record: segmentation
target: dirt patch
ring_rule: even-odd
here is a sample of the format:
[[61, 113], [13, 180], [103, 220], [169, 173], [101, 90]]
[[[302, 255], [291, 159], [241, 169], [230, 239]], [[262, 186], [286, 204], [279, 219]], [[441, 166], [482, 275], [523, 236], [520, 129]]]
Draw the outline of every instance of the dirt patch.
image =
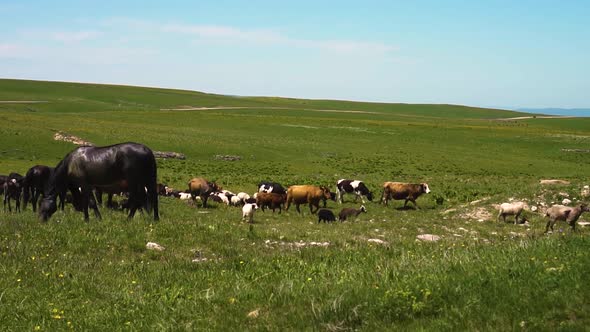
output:
[[479, 207], [472, 209], [465, 212], [459, 215], [460, 218], [464, 219], [468, 219], [480, 221], [492, 220], [493, 216], [486, 208], [482, 207]]

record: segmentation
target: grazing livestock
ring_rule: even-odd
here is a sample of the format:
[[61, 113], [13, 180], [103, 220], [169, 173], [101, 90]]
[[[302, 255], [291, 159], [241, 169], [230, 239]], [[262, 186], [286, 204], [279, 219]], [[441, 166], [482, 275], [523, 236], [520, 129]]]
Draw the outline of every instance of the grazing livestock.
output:
[[4, 195], [4, 210], [6, 210], [6, 205], [8, 204], [9, 211], [12, 212], [10, 200], [13, 199], [15, 200], [16, 209], [17, 213], [21, 211], [20, 205], [20, 201], [22, 192], [22, 184], [24, 180], [23, 176], [17, 173], [11, 173], [7, 178], [4, 183], [3, 187]]
[[[295, 185], [289, 187], [287, 191], [287, 205], [285, 210], [288, 210], [292, 202], [296, 205], [297, 212], [301, 213], [299, 206], [302, 204], [309, 204], [310, 212], [313, 214], [319, 210], [319, 204], [320, 200], [324, 201], [331, 198], [330, 191], [327, 187], [323, 186], [303, 185]], [[316, 207], [314, 212], [313, 207]]]
[[166, 184], [158, 183], [156, 188], [157, 188], [158, 195], [165, 196], [169, 196], [169, 188]]
[[214, 201], [219, 203], [223, 203], [227, 205], [231, 204], [230, 203], [230, 199], [222, 192], [216, 192], [210, 194], [210, 198]]
[[250, 204], [245, 204], [242, 208], [242, 221], [246, 220], [247, 219], [249, 223], [253, 223], [253, 218], [255, 210], [259, 208], [258, 207], [256, 203], [251, 204], [249, 203]]
[[[181, 200], [188, 200], [192, 198], [192, 194], [191, 193], [181, 192], [176, 192], [178, 193], [174, 193], [174, 197], [176, 197], [180, 199]], [[199, 199], [200, 201], [200, 197], [198, 197]]]
[[286, 201], [286, 194], [268, 193], [264, 192], [260, 192], [256, 198], [256, 203], [260, 209], [261, 208], [264, 213], [265, 207], [272, 209], [274, 214], [276, 208], [279, 208], [279, 215], [283, 208]]
[[239, 198], [236, 194], [236, 196], [232, 196], [230, 199], [230, 205], [234, 206], [238, 206], [243, 204], [243, 200]]
[[[93, 187], [102, 188], [126, 184], [129, 192], [129, 219], [133, 218], [137, 209], [147, 203], [146, 210], [153, 209], [153, 220], [159, 220], [158, 197], [156, 189], [157, 179], [157, 169], [155, 157], [151, 149], [144, 145], [130, 142], [103, 147], [83, 146], [75, 149], [64, 157], [55, 168], [44, 191], [44, 196], [40, 209], [40, 216], [43, 221], [47, 221], [56, 210], [56, 198], [59, 193], [64, 192], [69, 185], [81, 188], [81, 201], [85, 220], [89, 220], [88, 211]], [[93, 206], [96, 217], [100, 218], [98, 207]]]
[[336, 219], [335, 215], [334, 214], [331, 210], [327, 209], [320, 209], [318, 212], [318, 223], [322, 222], [323, 221], [325, 223], [330, 223], [335, 221]]
[[358, 201], [359, 196], [363, 204], [365, 203], [364, 196], [370, 201], [374, 200], [373, 199], [373, 195], [362, 181], [356, 180], [341, 179], [337, 181], [337, 200], [339, 203], [343, 203], [343, 194], [356, 194], [355, 202]]
[[425, 183], [415, 184], [396, 182], [385, 182], [383, 185], [383, 191], [382, 195], [381, 200], [383, 204], [388, 205], [388, 201], [391, 199], [398, 200], [405, 200], [404, 205], [404, 209], [406, 206], [408, 201], [410, 201], [414, 204], [416, 208], [419, 208], [415, 200], [420, 196], [425, 193], [430, 193], [429, 185]]
[[548, 233], [549, 227], [553, 232], [553, 227], [555, 223], [559, 220], [568, 222], [571, 227], [572, 227], [572, 231], [575, 231], [575, 226], [576, 222], [579, 218], [583, 212], [590, 212], [590, 208], [585, 204], [581, 204], [575, 207], [571, 207], [560, 205], [554, 205], [546, 210], [545, 217], [550, 218], [546, 225], [546, 229], [544, 233]]
[[342, 222], [346, 220], [350, 217], [355, 217], [355, 218], [361, 213], [366, 213], [366, 209], [364, 205], [360, 205], [362, 206], [358, 209], [350, 208], [344, 208], [340, 211], [339, 216], [339, 221]]
[[200, 197], [203, 204], [202, 206], [205, 208], [207, 207], [207, 201], [211, 193], [217, 192], [221, 190], [221, 187], [217, 186], [216, 182], [210, 182], [203, 178], [192, 178], [188, 183], [189, 191], [194, 201], [196, 196]]
[[257, 202], [256, 198], [257, 199], [256, 197], [250, 197], [252, 198], [248, 198], [244, 200], [244, 204], [250, 204], [255, 203]]
[[[527, 205], [526, 203], [522, 202], [515, 202], [511, 203], [502, 203], [499, 208], [499, 213], [497, 217], [498, 222], [501, 216], [502, 217], [504, 222], [507, 215], [514, 215], [515, 219], [513, 224], [518, 224], [518, 219]], [[525, 220], [524, 216], [522, 219]]]
[[[43, 192], [44, 188], [48, 182], [50, 177], [53, 170], [52, 168], [47, 166], [41, 165], [35, 165], [28, 170], [23, 181], [23, 210], [25, 209], [29, 201], [31, 202], [32, 206], [33, 212], [36, 212], [38, 199]], [[62, 205], [63, 207], [63, 200]]]
[[258, 184], [258, 192], [274, 193], [281, 194], [286, 194], [286, 190], [285, 189], [281, 184], [274, 182], [267, 182], [263, 181]]

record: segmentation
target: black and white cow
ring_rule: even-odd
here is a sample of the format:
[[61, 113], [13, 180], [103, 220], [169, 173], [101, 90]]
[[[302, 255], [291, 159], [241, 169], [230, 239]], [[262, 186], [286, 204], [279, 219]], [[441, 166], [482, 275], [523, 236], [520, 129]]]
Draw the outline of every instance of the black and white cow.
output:
[[362, 196], [366, 196], [369, 201], [373, 201], [373, 195], [362, 181], [345, 179], [341, 179], [337, 181], [337, 202], [342, 203], [344, 198], [342, 197], [345, 193], [357, 195], [355, 200], [356, 202], [360, 196], [363, 205], [365, 202]]
[[281, 184], [274, 182], [260, 182], [258, 185], [258, 192], [272, 193], [281, 194], [286, 194], [286, 190]]

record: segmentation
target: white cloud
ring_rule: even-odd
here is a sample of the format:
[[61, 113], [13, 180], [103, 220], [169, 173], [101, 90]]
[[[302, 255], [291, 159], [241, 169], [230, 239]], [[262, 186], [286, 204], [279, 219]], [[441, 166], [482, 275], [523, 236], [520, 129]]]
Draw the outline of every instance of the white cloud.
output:
[[24, 45], [11, 43], [0, 43], [0, 58], [21, 58], [30, 57], [34, 50], [31, 48]]
[[93, 39], [100, 37], [103, 33], [96, 31], [59, 31], [50, 33], [50, 38], [56, 41], [67, 43], [76, 43]]
[[144, 32], [148, 31], [192, 37], [201, 41], [216, 42], [228, 42], [232, 43], [243, 42], [269, 46], [304, 48], [341, 54], [366, 55], [392, 57], [392, 53], [399, 49], [387, 43], [375, 41], [354, 40], [340, 39], [342, 40], [298, 38], [290, 36], [275, 29], [250, 29], [237, 27], [229, 25], [186, 24], [176, 23], [165, 23], [118, 17], [104, 20], [99, 24], [105, 27], [116, 29], [126, 28]]

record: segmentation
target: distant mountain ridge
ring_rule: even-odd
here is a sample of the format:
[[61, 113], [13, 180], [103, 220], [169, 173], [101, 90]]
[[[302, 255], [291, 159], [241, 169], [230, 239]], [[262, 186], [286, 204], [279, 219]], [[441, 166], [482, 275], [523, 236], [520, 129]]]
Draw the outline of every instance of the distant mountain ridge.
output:
[[590, 108], [521, 108], [516, 110], [522, 112], [538, 114], [557, 115], [571, 116], [590, 117]]

